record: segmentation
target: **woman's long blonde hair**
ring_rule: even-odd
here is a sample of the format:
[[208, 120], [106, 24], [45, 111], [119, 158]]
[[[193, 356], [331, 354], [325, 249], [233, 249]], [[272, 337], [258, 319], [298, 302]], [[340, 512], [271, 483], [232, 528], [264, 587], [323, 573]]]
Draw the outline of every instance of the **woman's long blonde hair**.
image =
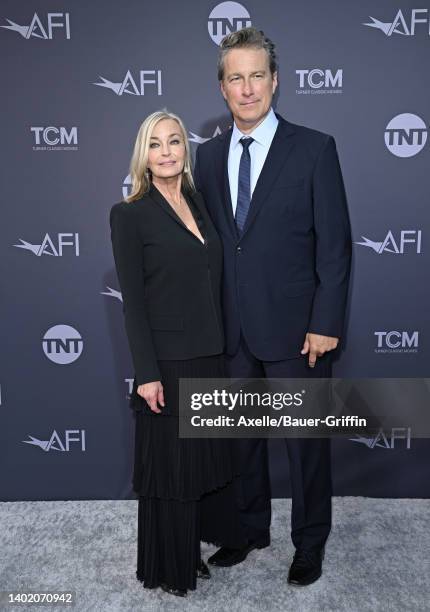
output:
[[161, 110], [150, 114], [142, 123], [138, 131], [130, 164], [130, 173], [132, 184], [131, 192], [125, 199], [126, 202], [131, 202], [140, 198], [149, 190], [151, 183], [151, 178], [150, 171], [148, 167], [148, 160], [150, 141], [153, 131], [158, 122], [164, 119], [171, 119], [177, 122], [183, 137], [185, 146], [185, 159], [182, 180], [182, 186], [187, 190], [195, 191], [195, 187], [192, 175], [190, 147], [185, 127], [181, 119], [176, 115], [166, 110]]

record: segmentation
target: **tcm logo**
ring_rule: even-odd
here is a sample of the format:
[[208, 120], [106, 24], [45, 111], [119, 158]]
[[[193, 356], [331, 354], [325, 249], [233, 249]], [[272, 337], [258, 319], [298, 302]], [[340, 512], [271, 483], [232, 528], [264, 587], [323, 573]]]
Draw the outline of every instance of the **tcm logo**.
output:
[[408, 36], [415, 36], [415, 29], [417, 24], [427, 24], [426, 33], [430, 35], [428, 13], [428, 9], [411, 9], [411, 12], [405, 17], [400, 9], [395, 16], [393, 21], [389, 22], [382, 22], [370, 16], [371, 22], [369, 23], [363, 23], [363, 25], [381, 30], [388, 37], [392, 36], [392, 34], [398, 34]]
[[101, 292], [101, 295], [105, 295], [109, 297], [112, 297], [119, 300], [119, 301], [123, 302], [122, 295], [123, 294], [119, 291], [107, 286], [107, 291], [105, 291]]
[[381, 254], [385, 252], [397, 254], [404, 254], [407, 252], [411, 252], [421, 254], [422, 230], [401, 230], [396, 240], [392, 232], [390, 230], [383, 241], [379, 242], [374, 241], [362, 236], [363, 241], [360, 242], [356, 241], [355, 244], [370, 248], [378, 254]]
[[227, 1], [219, 4], [213, 9], [208, 18], [208, 31], [211, 38], [215, 44], [219, 45], [224, 36], [230, 33], [252, 25], [250, 15], [245, 7], [238, 3]]
[[65, 430], [63, 440], [55, 430], [52, 433], [49, 440], [40, 440], [37, 438], [28, 434], [29, 439], [21, 442], [36, 446], [46, 452], [53, 450], [55, 451], [68, 452], [72, 450], [79, 450], [83, 452], [86, 452], [85, 430]]
[[61, 324], [54, 326], [47, 330], [43, 338], [42, 344], [44, 353], [49, 360], [57, 364], [63, 365], [67, 365], [77, 360], [81, 355], [83, 348], [83, 341], [79, 332], [71, 326]]
[[375, 353], [417, 353], [419, 344], [419, 331], [414, 331], [410, 333], [405, 331], [400, 332], [398, 331], [375, 331], [374, 334], [377, 338], [377, 348], [375, 348]]
[[48, 255], [58, 257], [63, 257], [63, 250], [70, 247], [75, 256], [79, 256], [79, 233], [58, 233], [53, 240], [47, 232], [40, 244], [38, 243], [33, 244], [22, 239], [19, 239], [21, 243], [12, 246], [29, 251], [37, 256]]
[[36, 13], [35, 13], [31, 22], [30, 25], [20, 25], [8, 19], [5, 20], [10, 24], [1, 26], [2, 28], [11, 30], [18, 33], [27, 40], [32, 37], [48, 40], [52, 40], [55, 33], [59, 35], [65, 35], [65, 39], [70, 39], [70, 22], [69, 13], [47, 13], [46, 19], [43, 23]]
[[390, 121], [386, 127], [384, 136], [387, 149], [395, 156], [404, 158], [413, 156], [419, 153], [424, 147], [426, 143], [428, 130], [426, 124], [419, 116], [409, 113], [404, 113], [396, 116]]
[[299, 87], [296, 91], [296, 94], [329, 94], [342, 93], [343, 77], [343, 70], [338, 68], [335, 72], [330, 69], [323, 69], [316, 68], [314, 69], [299, 69], [295, 71], [299, 81]]
[[411, 427], [395, 427], [397, 428], [392, 428], [390, 432], [385, 433], [382, 428], [377, 433], [374, 437], [365, 437], [357, 434], [355, 438], [351, 438], [350, 440], [364, 445], [371, 449], [377, 448], [391, 449], [398, 448], [400, 444], [395, 442], [402, 440], [401, 446], [409, 451], [411, 444]]
[[38, 127], [34, 126], [29, 128], [34, 138], [34, 143], [33, 150], [77, 150], [78, 139], [77, 126], [73, 127], [68, 130], [66, 127], [56, 127], [52, 126], [46, 127]]
[[152, 89], [155, 87], [158, 96], [162, 96], [162, 75], [161, 70], [141, 70], [138, 74], [138, 78], [134, 79], [131, 72], [129, 69], [121, 82], [112, 82], [99, 75], [101, 82], [92, 83], [95, 85], [109, 89], [119, 96], [126, 94], [138, 96], [144, 96], [148, 87]]
[[222, 133], [222, 132], [219, 126], [217, 126], [212, 136], [208, 137], [203, 137], [197, 134], [190, 131], [189, 134], [189, 142], [199, 144], [201, 144], [208, 141]]

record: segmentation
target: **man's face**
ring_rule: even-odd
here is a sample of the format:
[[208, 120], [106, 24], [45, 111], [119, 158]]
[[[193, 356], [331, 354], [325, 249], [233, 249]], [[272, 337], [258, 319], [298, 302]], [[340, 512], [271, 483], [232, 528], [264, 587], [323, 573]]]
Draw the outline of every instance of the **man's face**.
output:
[[270, 108], [273, 96], [277, 86], [277, 73], [271, 74], [268, 55], [265, 49], [242, 48], [229, 50], [224, 59], [224, 78], [220, 83], [221, 91], [233, 115], [237, 127], [244, 133], [250, 132], [263, 120]]

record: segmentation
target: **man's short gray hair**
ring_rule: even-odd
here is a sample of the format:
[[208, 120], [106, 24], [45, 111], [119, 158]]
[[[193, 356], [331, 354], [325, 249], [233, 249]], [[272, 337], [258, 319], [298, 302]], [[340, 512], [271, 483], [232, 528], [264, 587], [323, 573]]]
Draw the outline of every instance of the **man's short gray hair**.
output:
[[270, 70], [272, 75], [277, 71], [277, 60], [274, 43], [260, 31], [253, 27], [247, 27], [235, 32], [230, 33], [223, 38], [220, 44], [220, 48], [218, 58], [218, 80], [222, 81], [224, 77], [224, 60], [226, 55], [231, 49], [238, 48], [244, 48], [265, 49], [268, 56]]

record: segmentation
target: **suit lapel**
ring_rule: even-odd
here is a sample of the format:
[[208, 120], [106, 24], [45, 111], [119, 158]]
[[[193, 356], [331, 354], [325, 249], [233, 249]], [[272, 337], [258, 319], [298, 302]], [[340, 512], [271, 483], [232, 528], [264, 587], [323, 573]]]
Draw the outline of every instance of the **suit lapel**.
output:
[[207, 211], [205, 206], [204, 203], [203, 197], [200, 192], [190, 192], [189, 195], [195, 207], [198, 211], [205, 222], [206, 224], [207, 215]]
[[[151, 184], [148, 196], [155, 202], [176, 222], [189, 234], [196, 240], [201, 243], [200, 239], [185, 225], [181, 219], [172, 208], [161, 193]], [[204, 207], [199, 197], [189, 193], [188, 195], [200, 213], [206, 225], [206, 216]], [[192, 210], [191, 213], [195, 217]], [[198, 227], [197, 220], [196, 223]]]
[[232, 130], [231, 128], [220, 136], [218, 141], [220, 149], [220, 153], [217, 157], [217, 166], [218, 177], [217, 184], [221, 186], [221, 199], [227, 223], [234, 238], [237, 239], [237, 231], [235, 221], [233, 215], [231, 196], [228, 173], [228, 158], [229, 150], [232, 134]]
[[269, 193], [273, 183], [276, 179], [286, 164], [288, 157], [294, 146], [294, 129], [289, 123], [277, 115], [279, 122], [268, 153], [254, 190], [251, 201], [249, 210], [243, 231], [242, 236], [243, 237], [255, 219]]
[[178, 215], [174, 211], [170, 205], [165, 199], [155, 186], [151, 184], [148, 194], [152, 200], [158, 204], [168, 215], [182, 227], [187, 231], [189, 231], [184, 224]]

